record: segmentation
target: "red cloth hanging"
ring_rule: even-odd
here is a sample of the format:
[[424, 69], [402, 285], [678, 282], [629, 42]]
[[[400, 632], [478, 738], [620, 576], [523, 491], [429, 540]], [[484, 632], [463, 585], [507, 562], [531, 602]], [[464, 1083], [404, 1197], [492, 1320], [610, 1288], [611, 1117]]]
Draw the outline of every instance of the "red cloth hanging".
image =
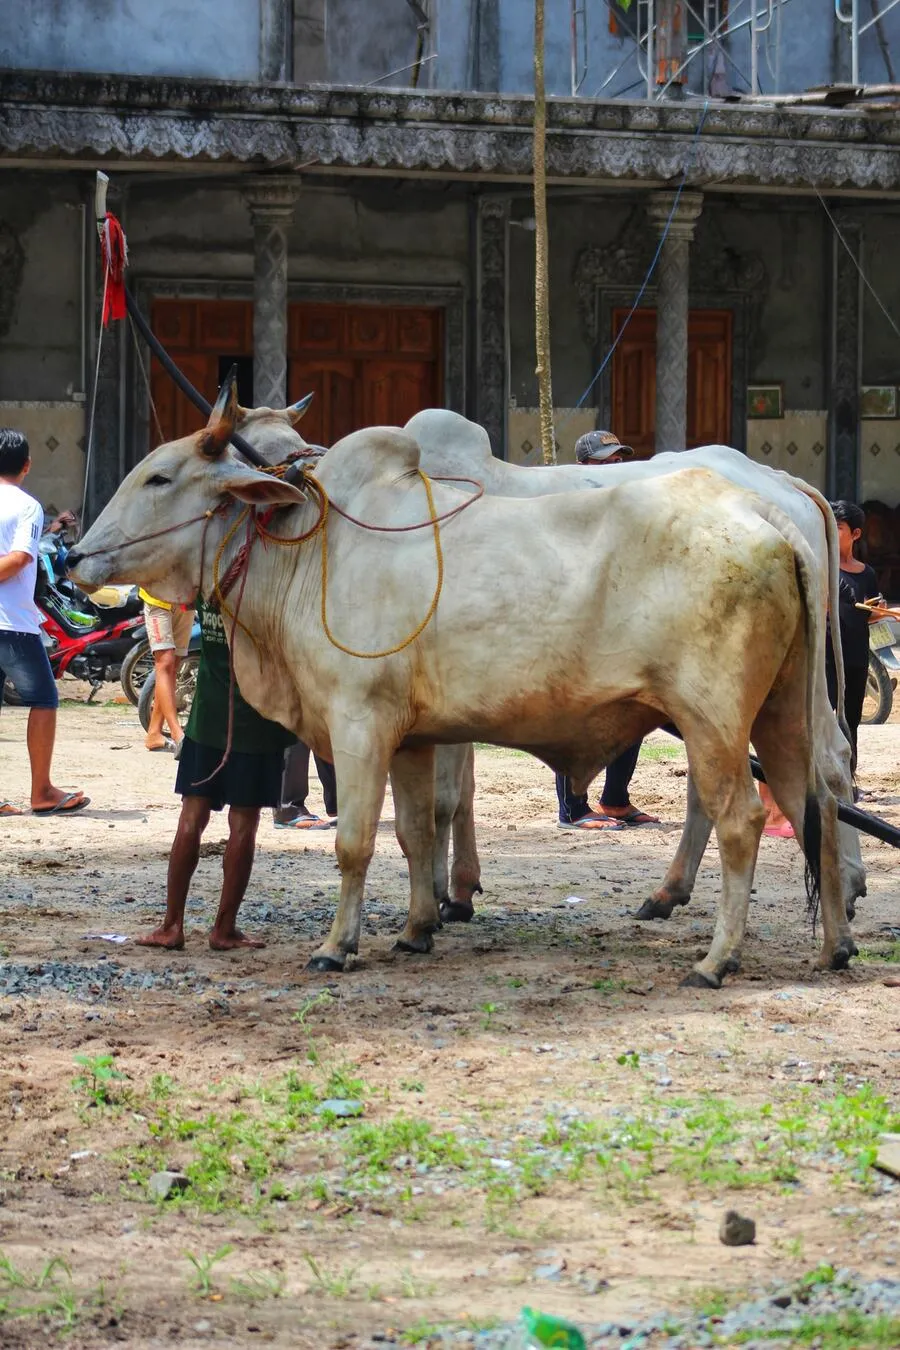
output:
[[128, 262], [128, 254], [126, 237], [119, 221], [112, 213], [107, 212], [100, 232], [102, 258], [105, 271], [105, 291], [102, 321], [104, 326], [108, 326], [110, 320], [123, 319], [126, 314], [126, 304], [124, 278], [124, 270]]

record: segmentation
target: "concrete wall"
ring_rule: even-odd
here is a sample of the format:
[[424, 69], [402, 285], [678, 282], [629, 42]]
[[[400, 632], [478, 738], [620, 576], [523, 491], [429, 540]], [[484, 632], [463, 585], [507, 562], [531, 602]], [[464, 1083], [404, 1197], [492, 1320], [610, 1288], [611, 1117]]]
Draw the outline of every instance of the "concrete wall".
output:
[[189, 3], [160, 4], [139, 0], [6, 0], [0, 7], [0, 65], [17, 68], [143, 75], [174, 75], [254, 81], [259, 75], [260, 0], [193, 0]]
[[[465, 285], [468, 271], [468, 213], [463, 190], [359, 181], [351, 188], [302, 186], [289, 235], [289, 282], [307, 281], [381, 285]], [[130, 190], [127, 217], [131, 272], [134, 277], [253, 279], [253, 245], [250, 215], [234, 184], [157, 184], [143, 180]]]
[[[369, 83], [398, 71], [383, 83], [403, 87], [412, 80], [407, 68], [415, 58], [417, 18], [406, 0], [294, 0], [253, 0], [193, 0], [192, 4], [153, 5], [141, 0], [9, 0], [0, 6], [0, 64], [12, 67], [253, 80], [260, 77], [260, 10], [288, 6], [285, 22], [292, 25], [294, 82]], [[533, 0], [429, 0], [431, 23], [424, 54], [433, 57], [421, 69], [419, 85], [447, 89], [477, 87], [521, 94], [533, 88]], [[780, 88], [795, 90], [849, 76], [849, 39], [843, 29], [836, 44], [832, 6], [824, 0], [786, 0], [781, 11]], [[638, 10], [633, 4], [619, 32], [611, 33], [607, 5], [589, 0], [587, 10], [587, 63], [577, 56], [579, 91], [584, 97], [643, 97], [647, 86], [638, 68], [634, 38], [625, 30]], [[571, 0], [546, 0], [546, 77], [548, 92], [568, 96], [572, 87]], [[750, 0], [732, 0], [724, 72], [731, 89], [748, 91], [751, 65], [749, 31], [738, 26], [750, 13]], [[885, 82], [889, 77], [874, 28], [860, 43], [860, 77], [866, 82]], [[713, 57], [696, 56], [689, 66], [689, 86], [696, 92], [706, 91]], [[883, 16], [883, 30], [900, 69], [900, 8]], [[764, 93], [775, 88], [774, 52], [771, 69], [760, 43], [759, 86]]]

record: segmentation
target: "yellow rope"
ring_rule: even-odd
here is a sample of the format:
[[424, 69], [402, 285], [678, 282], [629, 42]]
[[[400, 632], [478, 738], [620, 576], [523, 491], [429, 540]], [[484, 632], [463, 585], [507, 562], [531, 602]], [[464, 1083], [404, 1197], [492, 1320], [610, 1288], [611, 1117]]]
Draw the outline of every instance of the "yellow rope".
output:
[[[307, 484], [319, 497], [322, 508], [320, 518], [315, 527], [301, 540], [280, 537], [258, 526], [257, 531], [265, 541], [286, 547], [314, 538], [317, 533], [321, 536], [321, 620], [326, 637], [334, 647], [346, 654], [361, 659], [380, 659], [403, 651], [419, 637], [435, 614], [443, 588], [443, 559], [440, 536], [440, 527], [435, 507], [430, 479], [420, 468], [417, 472], [424, 485], [434, 535], [437, 575], [435, 591], [427, 613], [416, 629], [403, 641], [385, 650], [376, 652], [359, 652], [341, 643], [332, 633], [327, 620], [327, 593], [328, 573], [327, 550], [327, 524], [330, 502], [327, 492], [317, 480], [304, 471]], [[239, 528], [246, 520], [251, 508], [247, 507], [239, 515], [234, 524], [225, 535], [215, 557], [213, 567], [213, 587], [220, 609], [235, 621], [251, 639], [259, 651], [259, 644], [249, 629], [227, 606], [219, 587], [219, 568], [225, 549]]]
[[412, 644], [424, 630], [436, 612], [443, 586], [443, 560], [440, 537], [440, 529], [435, 508], [430, 480], [420, 468], [418, 472], [424, 485], [434, 534], [437, 569], [437, 581], [433, 597], [427, 613], [416, 629], [403, 641], [389, 648], [376, 652], [359, 652], [345, 645], [335, 638], [328, 625], [326, 609], [327, 585], [327, 493], [325, 497], [326, 507], [322, 522], [321, 537], [321, 620], [326, 636], [333, 646], [344, 653], [360, 659], [378, 659], [399, 653]]

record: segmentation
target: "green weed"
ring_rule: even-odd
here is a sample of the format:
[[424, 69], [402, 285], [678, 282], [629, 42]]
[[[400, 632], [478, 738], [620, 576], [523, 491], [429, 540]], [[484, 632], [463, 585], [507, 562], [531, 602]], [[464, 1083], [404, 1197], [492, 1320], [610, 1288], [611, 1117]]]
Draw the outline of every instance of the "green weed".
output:
[[401, 1080], [399, 1085], [401, 1091], [412, 1093], [424, 1093], [425, 1089], [425, 1084], [422, 1080], [416, 1079]]
[[94, 1056], [76, 1055], [73, 1061], [85, 1071], [71, 1081], [73, 1090], [84, 1093], [87, 1097], [89, 1106], [98, 1107], [119, 1104], [121, 1100], [121, 1093], [114, 1092], [113, 1085], [126, 1080], [126, 1076], [115, 1067], [115, 1059], [112, 1054]]
[[321, 1266], [312, 1255], [304, 1252], [304, 1258], [312, 1273], [320, 1290], [327, 1295], [337, 1298], [348, 1298], [354, 1290], [360, 1267], [345, 1267], [338, 1271], [328, 1271]]
[[227, 1257], [234, 1249], [231, 1244], [225, 1244], [214, 1252], [197, 1254], [189, 1251], [184, 1254], [195, 1270], [189, 1278], [190, 1288], [202, 1297], [207, 1297], [215, 1291], [212, 1275], [213, 1267]]
[[[886, 1315], [874, 1317], [851, 1310], [842, 1313], [806, 1318], [789, 1334], [792, 1346], [815, 1346], [817, 1350], [895, 1350], [900, 1341], [900, 1319]], [[733, 1335], [733, 1344], [740, 1345], [749, 1341], [774, 1340], [783, 1342], [786, 1338], [784, 1332], [757, 1329]]]

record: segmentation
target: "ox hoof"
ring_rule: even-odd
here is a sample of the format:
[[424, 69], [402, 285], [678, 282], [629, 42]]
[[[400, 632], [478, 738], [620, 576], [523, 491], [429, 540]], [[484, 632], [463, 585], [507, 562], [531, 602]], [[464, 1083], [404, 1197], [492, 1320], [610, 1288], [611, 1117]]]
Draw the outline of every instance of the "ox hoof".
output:
[[830, 959], [829, 965], [831, 970], [843, 970], [848, 968], [852, 956], [858, 955], [858, 949], [852, 939], [845, 939], [837, 946]]
[[856, 916], [856, 908], [855, 899], [848, 899], [845, 908], [847, 921], [852, 922]]
[[416, 954], [426, 954], [432, 951], [434, 943], [430, 933], [414, 939], [404, 938], [398, 938], [392, 950]]
[[449, 923], [469, 923], [474, 916], [474, 907], [471, 901], [451, 900], [447, 899], [441, 902], [440, 913], [443, 921]]
[[717, 989], [721, 988], [721, 981], [719, 977], [713, 974], [704, 973], [698, 970], [694, 970], [681, 981], [681, 987], [690, 988], [713, 989]]
[[314, 955], [307, 964], [306, 970], [310, 972], [325, 973], [341, 973], [344, 969], [345, 963], [345, 959], [340, 959], [325, 955]]
[[664, 900], [654, 897], [648, 897], [634, 917], [638, 920], [651, 920], [656, 919], [669, 920], [675, 908], [684, 906], [688, 903], [688, 899], [674, 899]]

